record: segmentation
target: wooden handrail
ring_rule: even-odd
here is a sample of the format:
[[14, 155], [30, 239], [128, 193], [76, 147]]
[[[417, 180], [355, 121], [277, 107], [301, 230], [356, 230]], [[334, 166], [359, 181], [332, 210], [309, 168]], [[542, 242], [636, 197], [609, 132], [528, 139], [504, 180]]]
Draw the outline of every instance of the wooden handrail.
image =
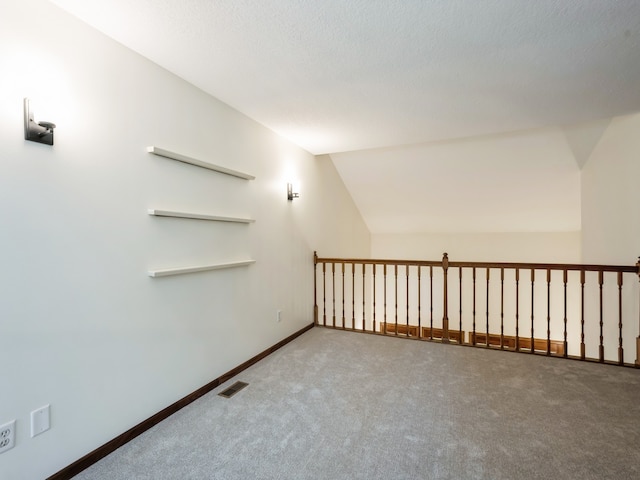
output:
[[[473, 268], [514, 269], [557, 270], [580, 271], [637, 273], [640, 277], [640, 259], [636, 265], [609, 265], [587, 264], [540, 263], [504, 262], [488, 262], [454, 261], [448, 260], [448, 267], [453, 268]], [[333, 263], [356, 264], [379, 265], [426, 266], [443, 266], [443, 261], [410, 260], [404, 259], [376, 259], [316, 257], [315, 263]]]
[[340, 258], [316, 257], [316, 263], [343, 263], [347, 264], [386, 265], [413, 266], [441, 266], [443, 261], [404, 260], [378, 259], [347, 258]]

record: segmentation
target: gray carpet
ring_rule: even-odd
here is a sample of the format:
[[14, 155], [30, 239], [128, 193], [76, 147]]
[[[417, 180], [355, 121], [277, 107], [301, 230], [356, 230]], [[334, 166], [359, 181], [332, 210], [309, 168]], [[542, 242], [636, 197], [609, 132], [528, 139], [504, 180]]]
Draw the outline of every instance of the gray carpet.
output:
[[[185, 479], [562, 479], [640, 479], [640, 370], [550, 358], [391, 338], [319, 328], [314, 329], [184, 409], [77, 476], [78, 480]], [[250, 385], [228, 400], [216, 394], [239, 379]]]

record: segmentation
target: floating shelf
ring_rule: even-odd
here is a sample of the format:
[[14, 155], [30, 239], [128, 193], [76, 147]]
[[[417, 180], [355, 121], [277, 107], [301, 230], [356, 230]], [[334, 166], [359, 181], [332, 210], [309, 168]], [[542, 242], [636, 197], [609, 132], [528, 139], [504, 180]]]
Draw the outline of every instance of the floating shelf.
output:
[[160, 277], [184, 274], [200, 272], [212, 270], [224, 269], [240, 267], [255, 263], [255, 260], [247, 260], [228, 263], [207, 265], [166, 269], [158, 270], [153, 270], [148, 272], [149, 277]]
[[224, 222], [244, 223], [246, 224], [255, 222], [254, 219], [234, 217], [219, 216], [187, 212], [183, 212], [155, 209], [149, 209], [147, 214], [154, 216], [181, 218], [204, 220]]
[[166, 150], [154, 146], [146, 147], [148, 152], [156, 155], [197, 166], [225, 174], [248, 180], [252, 180], [256, 177], [251, 175], [207, 162], [189, 157], [184, 155]]

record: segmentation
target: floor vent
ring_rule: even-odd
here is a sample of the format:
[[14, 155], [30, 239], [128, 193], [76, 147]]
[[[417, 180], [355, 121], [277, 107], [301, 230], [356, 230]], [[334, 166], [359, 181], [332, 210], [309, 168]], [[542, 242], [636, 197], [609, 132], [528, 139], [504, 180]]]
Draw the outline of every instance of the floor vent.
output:
[[226, 389], [217, 394], [226, 398], [230, 398], [248, 385], [247, 383], [238, 381]]

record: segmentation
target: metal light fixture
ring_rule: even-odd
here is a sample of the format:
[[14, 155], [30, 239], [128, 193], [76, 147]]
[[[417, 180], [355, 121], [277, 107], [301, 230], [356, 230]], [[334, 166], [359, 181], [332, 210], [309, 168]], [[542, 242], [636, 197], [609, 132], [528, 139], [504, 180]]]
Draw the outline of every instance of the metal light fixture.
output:
[[291, 183], [288, 183], [287, 186], [287, 197], [289, 201], [291, 201], [295, 198], [299, 198], [299, 193], [293, 192], [293, 187]]
[[53, 145], [54, 141], [54, 129], [56, 125], [52, 123], [43, 121], [39, 122], [36, 122], [32, 111], [31, 111], [29, 99], [25, 97], [24, 102], [24, 122], [25, 140], [31, 141], [48, 145]]

